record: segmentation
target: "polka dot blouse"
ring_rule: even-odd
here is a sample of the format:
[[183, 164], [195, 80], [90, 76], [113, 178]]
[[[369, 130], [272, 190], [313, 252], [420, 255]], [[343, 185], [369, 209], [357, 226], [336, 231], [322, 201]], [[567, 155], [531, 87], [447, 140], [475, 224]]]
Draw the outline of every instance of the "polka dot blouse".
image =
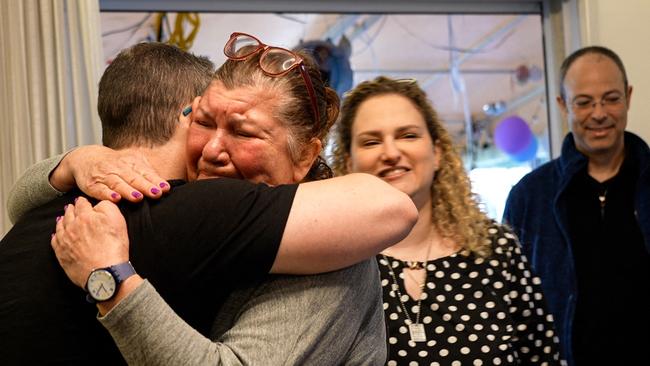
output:
[[[507, 228], [493, 223], [488, 230], [493, 249], [492, 257], [486, 259], [478, 258], [463, 251], [428, 262], [426, 268], [427, 274], [419, 310], [417, 299], [410, 298], [405, 289], [404, 282], [406, 263], [393, 257], [378, 255], [383, 290], [385, 318], [387, 323], [388, 353], [387, 365], [554, 365], [559, 365], [559, 347], [551, 316], [547, 310], [542, 296], [539, 277], [532, 277], [526, 258], [521, 252], [515, 236]], [[420, 310], [419, 323], [424, 325], [426, 340], [419, 342], [411, 340], [408, 317], [403, 312], [404, 307], [414, 322]], [[391, 266], [398, 285], [393, 279], [388, 266]], [[400, 302], [398, 292], [402, 297], [403, 307]]]

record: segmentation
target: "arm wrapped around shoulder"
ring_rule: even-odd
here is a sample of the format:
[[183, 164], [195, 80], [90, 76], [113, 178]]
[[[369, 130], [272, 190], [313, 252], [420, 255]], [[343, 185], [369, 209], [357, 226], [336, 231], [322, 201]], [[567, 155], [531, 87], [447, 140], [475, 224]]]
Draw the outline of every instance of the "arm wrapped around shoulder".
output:
[[301, 184], [297, 191], [285, 229], [278, 254], [271, 271], [275, 273], [319, 273], [343, 268], [378, 254], [382, 250], [397, 243], [406, 237], [417, 220], [418, 212], [409, 196], [376, 177], [368, 174], [355, 173], [340, 177]]

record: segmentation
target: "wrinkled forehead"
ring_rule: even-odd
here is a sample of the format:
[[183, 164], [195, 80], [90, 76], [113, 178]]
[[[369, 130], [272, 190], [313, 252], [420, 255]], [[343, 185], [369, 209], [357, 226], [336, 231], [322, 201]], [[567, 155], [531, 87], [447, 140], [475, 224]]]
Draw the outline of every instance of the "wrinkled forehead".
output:
[[214, 80], [203, 94], [199, 104], [199, 108], [201, 112], [211, 117], [215, 117], [220, 114], [245, 114], [255, 109], [259, 113], [265, 113], [277, 120], [284, 98], [277, 88], [269, 87], [265, 85], [244, 85], [228, 88], [220, 80]]

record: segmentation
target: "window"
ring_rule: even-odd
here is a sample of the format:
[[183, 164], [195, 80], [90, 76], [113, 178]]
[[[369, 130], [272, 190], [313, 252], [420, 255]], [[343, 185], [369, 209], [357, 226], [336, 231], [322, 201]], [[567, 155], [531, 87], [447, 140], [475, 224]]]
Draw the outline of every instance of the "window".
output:
[[[399, 78], [415, 78], [426, 91], [461, 152], [473, 183], [473, 189], [480, 197], [486, 211], [492, 217], [500, 221], [505, 199], [512, 185], [522, 176], [551, 157], [543, 26], [543, 17], [536, 2], [525, 1], [518, 5], [522, 10], [503, 14], [453, 11], [424, 14], [372, 13], [198, 13], [199, 25], [186, 19], [181, 22], [175, 13], [149, 13], [103, 12], [101, 18], [107, 62], [123, 48], [144, 40], [167, 39], [172, 33], [186, 40], [186, 45], [191, 52], [208, 56], [219, 66], [225, 59], [221, 50], [232, 31], [240, 31], [258, 35], [267, 43], [291, 49], [305, 42], [317, 42], [328, 45], [339, 65], [330, 71], [333, 86], [341, 93], [360, 81], [383, 75]], [[195, 29], [195, 36], [188, 40]]]

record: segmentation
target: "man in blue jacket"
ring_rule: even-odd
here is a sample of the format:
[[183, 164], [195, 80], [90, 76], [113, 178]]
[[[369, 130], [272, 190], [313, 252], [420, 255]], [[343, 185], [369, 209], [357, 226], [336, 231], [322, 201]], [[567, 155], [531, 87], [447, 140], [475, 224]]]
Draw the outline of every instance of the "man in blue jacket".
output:
[[650, 220], [650, 149], [640, 137], [625, 131], [632, 92], [622, 61], [614, 52], [604, 47], [594, 46], [580, 49], [565, 59], [560, 70], [561, 95], [556, 99], [567, 120], [571, 131], [564, 140], [560, 157], [534, 170], [513, 187], [506, 204], [504, 221], [511, 225], [519, 237], [533, 268], [542, 279], [543, 288], [558, 331], [564, 354], [570, 365], [614, 364], [627, 365], [650, 359]]

